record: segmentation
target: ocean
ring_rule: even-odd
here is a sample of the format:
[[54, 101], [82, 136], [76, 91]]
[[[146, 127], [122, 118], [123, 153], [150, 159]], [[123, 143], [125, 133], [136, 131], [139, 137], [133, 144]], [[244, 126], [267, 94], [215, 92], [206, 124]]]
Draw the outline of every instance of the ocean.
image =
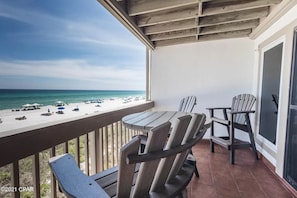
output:
[[22, 107], [22, 105], [27, 104], [39, 103], [43, 106], [50, 105], [54, 105], [58, 101], [62, 101], [65, 103], [77, 103], [89, 100], [107, 99], [114, 98], [124, 98], [132, 96], [133, 97], [145, 97], [145, 91], [125, 90], [40, 90], [8, 89], [0, 89], [0, 110], [9, 109], [17, 109]]

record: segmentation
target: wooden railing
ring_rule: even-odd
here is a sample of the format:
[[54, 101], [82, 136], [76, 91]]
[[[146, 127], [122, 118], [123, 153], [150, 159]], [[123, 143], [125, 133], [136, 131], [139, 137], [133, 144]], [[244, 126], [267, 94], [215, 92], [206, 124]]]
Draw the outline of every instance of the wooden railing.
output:
[[129, 130], [123, 126], [121, 120], [123, 116], [133, 113], [149, 110], [154, 106], [154, 102], [146, 102], [139, 105], [128, 107], [94, 115], [45, 126], [32, 128], [20, 131], [16, 134], [0, 138], [0, 197], [54, 197], [63, 197], [59, 190], [48, 166], [48, 159], [53, 156], [68, 152], [75, 156], [79, 166], [86, 174], [90, 175], [112, 167], [118, 164], [118, 152], [121, 146], [130, 140], [132, 136], [140, 132]]

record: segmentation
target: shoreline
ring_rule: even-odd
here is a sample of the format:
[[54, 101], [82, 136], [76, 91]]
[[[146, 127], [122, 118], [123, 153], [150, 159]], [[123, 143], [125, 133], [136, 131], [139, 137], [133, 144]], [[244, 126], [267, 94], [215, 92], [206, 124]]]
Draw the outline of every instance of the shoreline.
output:
[[[110, 99], [104, 99], [102, 103], [99, 103], [100, 106], [98, 106], [98, 103], [86, 103], [82, 102], [78, 103], [70, 103], [65, 105], [63, 109], [57, 109], [60, 108], [53, 105], [41, 106], [40, 109], [31, 110], [23, 111], [24, 110], [16, 111], [12, 111], [12, 109], [0, 110], [0, 117], [2, 124], [0, 121], [0, 133], [32, 126], [37, 125], [60, 121], [83, 116], [88, 116], [92, 114], [109, 111], [115, 109], [122, 107], [134, 105], [139, 104], [145, 101], [145, 99], [137, 100], [132, 100], [127, 101], [123, 99], [119, 98], [115, 99], [114, 98]], [[80, 110], [74, 111], [77, 107]]]

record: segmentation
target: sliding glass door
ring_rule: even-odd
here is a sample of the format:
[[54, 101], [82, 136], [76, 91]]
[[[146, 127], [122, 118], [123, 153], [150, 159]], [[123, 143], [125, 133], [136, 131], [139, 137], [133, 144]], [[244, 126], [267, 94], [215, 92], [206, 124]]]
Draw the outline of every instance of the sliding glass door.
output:
[[286, 147], [285, 158], [285, 163], [284, 176], [287, 181], [297, 190], [297, 48], [297, 30], [295, 30], [294, 38], [293, 55], [292, 69], [291, 76], [290, 96], [289, 107], [288, 121], [287, 128]]
[[260, 121], [260, 125], [259, 134], [274, 145], [275, 145], [276, 141], [277, 124], [278, 108], [278, 101], [280, 82], [280, 77], [282, 65], [283, 51], [283, 42], [284, 41], [280, 40], [263, 49], [263, 70], [262, 81], [261, 102]]

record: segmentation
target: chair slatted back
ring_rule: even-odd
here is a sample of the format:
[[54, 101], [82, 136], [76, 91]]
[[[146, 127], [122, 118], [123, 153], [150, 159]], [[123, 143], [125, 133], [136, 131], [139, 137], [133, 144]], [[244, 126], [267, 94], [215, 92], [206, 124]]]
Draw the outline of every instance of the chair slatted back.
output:
[[[157, 159], [159, 160], [155, 160], [141, 163], [140, 167], [134, 188], [132, 197], [141, 197], [144, 195], [148, 195], [154, 178], [155, 173], [158, 167], [159, 163], [161, 159]], [[171, 125], [168, 121], [168, 123], [163, 124], [158, 127], [152, 129], [148, 134], [148, 138], [144, 153], [146, 153], [163, 150], [164, 147], [170, 130]], [[122, 171], [127, 171], [124, 169], [122, 169]]]
[[131, 189], [133, 185], [133, 176], [135, 172], [135, 170], [136, 164], [127, 164], [126, 161], [126, 157], [131, 154], [138, 154], [140, 143], [140, 139], [137, 137], [135, 137], [120, 149], [120, 158], [119, 167], [121, 167], [119, 170], [118, 179], [118, 183], [122, 184], [121, 185], [117, 185], [117, 196], [120, 197], [129, 197], [130, 195]]
[[[191, 121], [184, 137], [182, 143], [183, 144], [187, 143], [187, 142], [198, 135], [200, 135], [201, 140], [203, 136], [205, 134], [206, 130], [202, 132], [203, 131], [201, 131], [204, 126], [204, 125], [206, 118], [205, 114], [194, 114], [192, 117]], [[167, 181], [169, 184], [171, 179], [172, 180], [177, 174], [181, 168], [190, 151], [190, 149], [187, 150], [178, 154], [175, 160], [172, 168], [168, 177]], [[199, 134], [199, 133], [203, 133], [203, 134]]]
[[190, 96], [183, 98], [180, 103], [178, 111], [183, 112], [192, 112], [193, 109], [196, 104], [196, 97], [194, 96]]
[[[231, 112], [234, 111], [234, 112], [239, 111], [250, 111], [253, 107], [254, 104], [256, 100], [255, 96], [254, 96], [250, 94], [241, 94], [234, 97], [233, 96], [232, 103]], [[236, 115], [234, 118], [234, 122], [241, 124], [246, 124], [245, 114], [237, 114]]]
[[[179, 118], [175, 126], [170, 133], [170, 135], [167, 143], [165, 149], [166, 150], [173, 148], [181, 144], [183, 140], [188, 127], [191, 120], [191, 116], [187, 115], [189, 116], [184, 116]], [[164, 186], [168, 178], [168, 176], [172, 167], [177, 154], [166, 158], [161, 159], [160, 163], [157, 170], [152, 186], [152, 191], [157, 191]]]
[[[171, 155], [168, 157], [156, 160], [143, 162], [141, 163], [140, 167], [134, 188], [132, 197], [143, 197], [154, 191], [164, 187], [166, 181], [171, 167], [176, 155]], [[148, 133], [150, 134], [148, 138], [144, 153], [148, 154], [155, 151], [162, 151], [170, 148], [174, 145], [180, 145], [185, 134], [187, 128], [192, 117], [188, 115], [189, 116], [184, 116], [177, 119], [176, 123], [170, 134], [169, 139], [167, 140], [170, 127], [165, 129], [160, 135], [156, 134], [161, 132], [159, 131], [152, 131]], [[151, 130], [156, 130], [155, 128]]]

